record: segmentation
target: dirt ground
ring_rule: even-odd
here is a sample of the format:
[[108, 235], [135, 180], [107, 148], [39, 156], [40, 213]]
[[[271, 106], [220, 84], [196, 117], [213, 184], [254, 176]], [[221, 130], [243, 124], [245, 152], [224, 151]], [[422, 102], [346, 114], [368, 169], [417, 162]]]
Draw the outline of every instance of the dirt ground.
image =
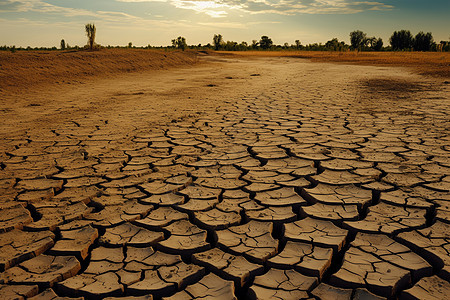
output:
[[0, 118], [0, 298], [52, 299], [57, 296], [91, 299], [134, 296], [144, 299], [192, 299], [206, 297], [213, 299], [431, 299], [444, 299], [450, 284], [450, 259], [448, 253], [450, 213], [450, 89], [445, 77], [429, 77], [412, 72], [410, 68], [321, 62], [293, 57], [255, 57], [221, 56], [201, 53], [195, 65], [187, 63], [156, 70], [152, 69], [84, 77], [78, 82], [63, 84], [50, 81], [19, 90], [2, 89]]
[[[348, 51], [344, 52], [330, 51], [247, 51], [245, 52], [233, 52], [234, 55], [246, 57], [292, 57], [308, 59], [312, 61], [321, 62], [331, 62], [361, 65], [386, 66], [394, 66], [407, 68], [418, 74], [449, 79], [450, 77], [450, 52], [364, 52]], [[220, 52], [224, 55], [230, 54], [230, 52]]]

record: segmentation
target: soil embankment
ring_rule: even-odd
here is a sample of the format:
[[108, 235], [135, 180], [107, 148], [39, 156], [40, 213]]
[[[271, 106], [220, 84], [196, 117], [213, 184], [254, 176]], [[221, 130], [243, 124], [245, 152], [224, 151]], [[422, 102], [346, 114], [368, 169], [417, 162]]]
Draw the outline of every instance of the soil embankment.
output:
[[8, 52], [0, 52], [0, 93], [13, 92], [21, 92], [36, 85], [49, 84], [68, 84], [79, 83], [88, 78], [110, 77], [122, 73], [169, 69], [169, 67], [194, 65], [197, 61], [197, 53], [189, 51], [166, 51], [135, 49], [105, 49], [100, 51], [22, 51], [14, 53]]

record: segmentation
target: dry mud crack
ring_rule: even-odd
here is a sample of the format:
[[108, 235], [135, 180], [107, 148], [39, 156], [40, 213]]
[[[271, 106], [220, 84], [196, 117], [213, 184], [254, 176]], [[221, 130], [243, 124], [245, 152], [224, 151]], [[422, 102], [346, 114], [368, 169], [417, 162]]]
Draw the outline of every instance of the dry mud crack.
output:
[[[79, 98], [90, 109], [75, 109], [62, 105], [57, 97], [44, 107], [21, 109], [3, 115], [0, 150], [0, 299], [60, 299], [66, 297], [81, 299], [275, 299], [445, 299], [450, 285], [450, 111], [449, 86], [397, 69], [311, 63], [290, 58], [266, 59], [213, 61], [192, 73], [192, 69], [161, 72], [159, 76], [144, 74], [98, 82], [84, 97], [79, 90], [70, 90], [67, 99]], [[118, 94], [124, 102], [115, 101]], [[62, 114], [56, 115], [58, 104]], [[89, 102], [97, 96], [98, 103]]]

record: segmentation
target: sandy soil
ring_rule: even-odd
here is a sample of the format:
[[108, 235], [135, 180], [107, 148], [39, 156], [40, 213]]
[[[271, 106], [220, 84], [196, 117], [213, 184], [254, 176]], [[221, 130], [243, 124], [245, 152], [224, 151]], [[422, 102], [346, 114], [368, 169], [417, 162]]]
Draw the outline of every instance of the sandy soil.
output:
[[259, 57], [247, 59], [231, 56], [202, 55], [198, 65], [120, 74], [64, 85], [54, 84], [38, 85], [20, 93], [12, 90], [1, 97], [0, 123], [0, 298], [26, 298], [39, 294], [51, 298], [55, 295], [96, 299], [111, 296], [141, 296], [195, 298], [208, 296], [226, 299], [296, 299], [312, 297], [336, 299], [345, 295], [349, 299], [372, 297], [376, 299], [415, 298], [443, 298], [450, 285], [450, 262], [448, 255], [450, 208], [450, 154], [449, 85], [442, 80], [413, 73], [408, 68], [336, 64], [310, 61], [293, 57]]
[[227, 55], [231, 54], [242, 57], [292, 57], [303, 58], [318, 62], [330, 62], [361, 65], [405, 67], [418, 74], [442, 78], [448, 81], [450, 78], [450, 53], [446, 52], [364, 52], [346, 51], [348, 52], [322, 51], [248, 51], [246, 52], [218, 52]]
[[[10, 133], [16, 130], [21, 131], [45, 124], [63, 122], [75, 116], [104, 115], [107, 109], [107, 115], [104, 119], [118, 120], [115, 114], [120, 112], [123, 116], [127, 111], [140, 109], [141, 115], [146, 111], [152, 115], [150, 122], [161, 123], [210, 110], [229, 98], [233, 98], [251, 88], [263, 90], [267, 86], [278, 84], [290, 76], [298, 76], [293, 68], [298, 65], [303, 77], [310, 77], [314, 82], [319, 72], [321, 82], [330, 80], [328, 69], [341, 68], [345, 72], [352, 69], [350, 65], [337, 66], [322, 64], [315, 64], [320, 71], [308, 71], [304, 66], [313, 66], [307, 60], [297, 59], [299, 55], [292, 52], [268, 52], [264, 54], [257, 52], [208, 54], [193, 52], [162, 52], [158, 51], [113, 49], [99, 52], [43, 52], [1, 53], [0, 92], [1, 116], [4, 121], [0, 131]], [[385, 60], [382, 67], [367, 69], [385, 71], [379, 78], [368, 78], [364, 73], [365, 68], [356, 66], [356, 70], [362, 70], [348, 81], [347, 74], [341, 78], [343, 83], [371, 88], [373, 93], [388, 93], [392, 91], [406, 95], [410, 92], [426, 89], [428, 85], [441, 88], [441, 83], [448, 82], [443, 78], [429, 80], [408, 74], [405, 78], [405, 70], [394, 76], [400, 69], [385, 67]], [[302, 58], [313, 58], [317, 63], [321, 60], [347, 62], [365, 65], [367, 61], [351, 58], [338, 60], [330, 56], [304, 52]], [[370, 57], [375, 64], [380, 64], [381, 60], [369, 55], [359, 54], [359, 57]], [[276, 63], [277, 69], [265, 65], [266, 61]], [[390, 61], [403, 61], [404, 66], [408, 60], [395, 58]], [[428, 63], [428, 69], [432, 69], [432, 64]], [[169, 73], [163, 69], [170, 69]]]

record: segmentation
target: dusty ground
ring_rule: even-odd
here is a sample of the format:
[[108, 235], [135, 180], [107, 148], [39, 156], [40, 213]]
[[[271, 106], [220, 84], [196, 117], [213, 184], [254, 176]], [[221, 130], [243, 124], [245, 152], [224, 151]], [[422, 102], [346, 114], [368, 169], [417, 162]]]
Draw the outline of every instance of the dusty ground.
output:
[[0, 260], [0, 298], [19, 298], [52, 299], [55, 295], [94, 299], [106, 297], [140, 296], [144, 299], [189, 299], [209, 296], [213, 299], [296, 299], [309, 298], [324, 299], [443, 298], [450, 285], [449, 227], [450, 217], [450, 185], [449, 86], [444, 80], [420, 76], [400, 68], [332, 64], [282, 57], [246, 59], [204, 56], [196, 67], [125, 74], [66, 85], [52, 84], [18, 93], [12, 92], [2, 94], [0, 159], [1, 163]]
[[331, 62], [362, 65], [385, 66], [394, 66], [407, 68], [416, 73], [423, 75], [450, 79], [450, 52], [364, 52], [348, 51], [344, 52], [332, 51], [246, 51], [244, 52], [220, 52], [224, 55], [230, 55], [230, 53], [237, 56], [246, 57], [290, 57], [303, 58], [318, 62]]

